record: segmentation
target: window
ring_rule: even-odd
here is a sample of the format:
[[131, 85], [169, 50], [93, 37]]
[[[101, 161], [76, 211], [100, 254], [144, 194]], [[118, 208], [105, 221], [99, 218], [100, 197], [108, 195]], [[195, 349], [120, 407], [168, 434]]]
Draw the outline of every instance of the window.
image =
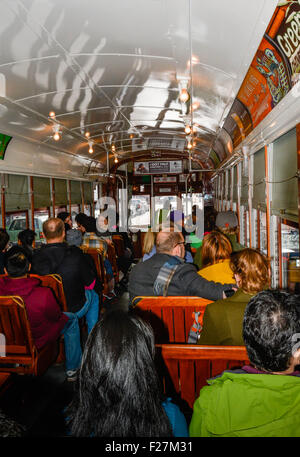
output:
[[262, 212], [260, 212], [260, 245], [259, 247], [262, 252], [266, 255], [267, 255], [267, 228], [266, 217], [266, 213]]
[[6, 227], [10, 238], [10, 242], [13, 244], [17, 244], [18, 240], [18, 234], [19, 232], [28, 228], [28, 216], [27, 212], [18, 212], [14, 213], [10, 213], [5, 216], [9, 218], [8, 223]]
[[282, 282], [283, 288], [288, 288], [293, 291], [295, 290], [296, 283], [298, 283], [298, 288], [300, 282], [298, 276], [300, 271], [299, 252], [299, 229], [283, 223], [281, 225], [281, 238], [282, 260]]
[[141, 228], [139, 229], [146, 228], [150, 225], [150, 195], [133, 195], [129, 204], [130, 213], [129, 220], [129, 228]]

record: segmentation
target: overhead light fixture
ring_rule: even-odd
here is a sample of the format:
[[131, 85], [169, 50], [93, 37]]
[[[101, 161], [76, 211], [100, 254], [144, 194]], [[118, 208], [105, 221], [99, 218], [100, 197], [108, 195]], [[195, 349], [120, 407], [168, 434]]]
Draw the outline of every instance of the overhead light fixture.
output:
[[88, 141], [89, 147], [89, 148], [88, 152], [92, 154], [94, 152], [93, 147], [93, 141], [91, 140]]
[[55, 112], [54, 111], [50, 111], [49, 113], [49, 117], [53, 119], [55, 118]]
[[116, 150], [114, 143], [111, 147], [112, 152], [115, 152], [115, 148]]
[[119, 161], [118, 162], [118, 158], [119, 157], [115, 156], [114, 161], [114, 163], [118, 163]]
[[186, 125], [185, 128], [185, 132], [188, 136], [191, 132], [191, 128], [190, 125]]
[[54, 124], [53, 127], [53, 138], [55, 141], [59, 141], [61, 138], [60, 126], [58, 124]]
[[90, 137], [90, 132], [86, 131], [88, 132], [85, 132], [85, 137], [88, 138]]
[[190, 95], [187, 88], [188, 86], [188, 79], [184, 78], [183, 79], [179, 79], [179, 87], [180, 91], [179, 100], [183, 103], [187, 103], [190, 98]]
[[133, 139], [134, 138], [134, 134], [130, 134], [130, 139]]

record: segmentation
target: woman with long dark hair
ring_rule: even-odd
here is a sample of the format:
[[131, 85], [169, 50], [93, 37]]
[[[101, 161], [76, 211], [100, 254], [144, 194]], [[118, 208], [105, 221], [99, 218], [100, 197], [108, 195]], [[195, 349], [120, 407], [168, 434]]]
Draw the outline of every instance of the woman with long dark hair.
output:
[[168, 399], [163, 402], [159, 381], [154, 364], [154, 338], [152, 328], [139, 318], [121, 310], [116, 310], [106, 313], [103, 319], [97, 323], [88, 338], [83, 355], [79, 378], [78, 389], [73, 401], [67, 411], [72, 436], [99, 437], [132, 437], [136, 436], [147, 437], [188, 436], [187, 424], [183, 415], [177, 406]]

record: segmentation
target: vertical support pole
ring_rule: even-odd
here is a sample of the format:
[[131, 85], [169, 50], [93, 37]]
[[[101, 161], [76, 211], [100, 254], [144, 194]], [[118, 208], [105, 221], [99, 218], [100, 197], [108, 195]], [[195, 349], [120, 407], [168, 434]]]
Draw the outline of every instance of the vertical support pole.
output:
[[[300, 124], [299, 122], [296, 126], [297, 147], [297, 159], [298, 177], [298, 225], [300, 228]], [[300, 236], [299, 238], [299, 253], [300, 251]]]
[[34, 193], [33, 178], [31, 175], [29, 178], [29, 186], [30, 204], [30, 228], [33, 230], [35, 230], [34, 217]]
[[[239, 226], [241, 230], [240, 204], [241, 196], [241, 163], [238, 163], [237, 166], [237, 206], [236, 210]], [[240, 242], [240, 237], [241, 239], [240, 232], [239, 230], [238, 237], [238, 242]]]
[[1, 212], [2, 222], [2, 226], [5, 230], [6, 226], [5, 209], [5, 191], [4, 178], [4, 174], [1, 174]]
[[283, 285], [283, 271], [282, 252], [282, 243], [281, 224], [281, 220], [278, 216], [277, 238], [278, 242], [278, 247], [279, 267], [279, 288], [282, 289]]
[[83, 183], [84, 182], [80, 181], [81, 198], [81, 204], [82, 208], [81, 210], [84, 214], [84, 204], [85, 206], [84, 199], [84, 188]]
[[268, 151], [268, 147], [266, 144], [265, 149], [265, 169], [266, 185], [265, 190], [266, 188], [266, 219], [267, 239], [267, 254], [270, 259], [271, 250], [270, 241], [270, 198], [269, 177], [269, 170]]
[[67, 180], [67, 195], [68, 201], [69, 211], [70, 215], [72, 213], [71, 206], [71, 181], [69, 180]]
[[54, 178], [50, 178], [50, 190], [51, 194], [52, 208], [52, 217], [55, 217], [55, 183]]
[[253, 240], [252, 219], [252, 208], [253, 188], [253, 155], [247, 154], [248, 164], [248, 205], [249, 225], [249, 247], [251, 248], [253, 244]]

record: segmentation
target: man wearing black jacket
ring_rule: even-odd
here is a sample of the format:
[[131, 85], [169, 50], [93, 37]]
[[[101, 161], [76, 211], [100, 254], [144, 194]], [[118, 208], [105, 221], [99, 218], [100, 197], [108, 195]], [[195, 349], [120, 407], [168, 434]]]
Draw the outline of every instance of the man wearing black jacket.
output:
[[[82, 251], [76, 246], [70, 246], [64, 241], [65, 235], [65, 230], [63, 220], [56, 218], [51, 218], [43, 223], [43, 232], [45, 236], [47, 244], [34, 251], [31, 272], [42, 275], [57, 273], [62, 277], [63, 285], [66, 298], [68, 312], [79, 313], [81, 318], [82, 310], [86, 306], [86, 318], [93, 321], [95, 323], [97, 322], [99, 305], [93, 301], [92, 305], [93, 309], [88, 306], [85, 292], [85, 288], [92, 289], [96, 278], [84, 256]], [[90, 322], [90, 327], [93, 327], [92, 322]]]
[[129, 278], [129, 297], [131, 302], [134, 297], [139, 296], [152, 296], [156, 295], [177, 296], [197, 296], [212, 300], [216, 300], [226, 298], [225, 292], [232, 289], [233, 284], [222, 284], [209, 281], [198, 275], [195, 266], [192, 264], [184, 262], [185, 248], [185, 244], [183, 236], [181, 232], [168, 232], [162, 231], [158, 233], [156, 240], [156, 253], [149, 259], [134, 266]]

